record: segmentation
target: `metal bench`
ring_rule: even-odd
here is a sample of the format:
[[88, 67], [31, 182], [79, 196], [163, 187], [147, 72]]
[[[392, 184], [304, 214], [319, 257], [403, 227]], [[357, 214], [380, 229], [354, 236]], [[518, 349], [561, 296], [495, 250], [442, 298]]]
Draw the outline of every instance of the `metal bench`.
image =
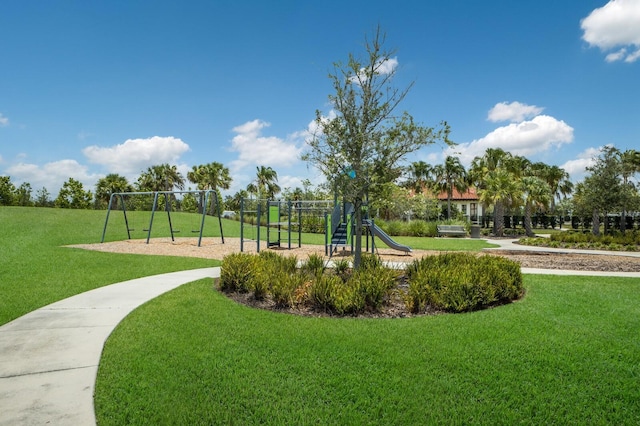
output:
[[466, 236], [467, 234], [464, 226], [460, 225], [437, 225], [437, 232], [438, 236]]

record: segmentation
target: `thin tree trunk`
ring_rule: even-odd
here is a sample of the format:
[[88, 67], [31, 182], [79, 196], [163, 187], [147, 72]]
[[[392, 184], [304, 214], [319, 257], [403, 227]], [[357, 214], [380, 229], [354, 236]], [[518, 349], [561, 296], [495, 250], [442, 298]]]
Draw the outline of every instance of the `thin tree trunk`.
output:
[[532, 229], [531, 216], [531, 212], [532, 208], [530, 203], [525, 204], [525, 211], [524, 224], [526, 235], [529, 237], [534, 237], [535, 235]]
[[599, 231], [600, 226], [599, 215], [599, 211], [596, 209], [594, 209], [592, 215], [592, 231], [593, 235], [598, 236], [600, 235], [600, 229]]
[[494, 235], [497, 237], [503, 237], [504, 233], [504, 207], [502, 202], [498, 201], [495, 205], [494, 214]]
[[362, 197], [356, 197], [354, 201], [354, 210], [355, 232], [354, 239], [355, 237], [354, 258], [354, 269], [358, 269], [361, 263], [362, 253]]

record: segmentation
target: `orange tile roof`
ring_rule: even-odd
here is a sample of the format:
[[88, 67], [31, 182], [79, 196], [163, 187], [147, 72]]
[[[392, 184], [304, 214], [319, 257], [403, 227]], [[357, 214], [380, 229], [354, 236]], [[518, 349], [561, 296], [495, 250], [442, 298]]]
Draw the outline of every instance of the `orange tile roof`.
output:
[[[478, 201], [479, 197], [476, 192], [475, 188], [469, 188], [466, 192], [461, 193], [454, 188], [452, 194], [452, 200], [459, 201]], [[447, 193], [448, 192], [444, 191], [439, 194], [437, 198], [441, 201], [446, 201], [448, 198]]]

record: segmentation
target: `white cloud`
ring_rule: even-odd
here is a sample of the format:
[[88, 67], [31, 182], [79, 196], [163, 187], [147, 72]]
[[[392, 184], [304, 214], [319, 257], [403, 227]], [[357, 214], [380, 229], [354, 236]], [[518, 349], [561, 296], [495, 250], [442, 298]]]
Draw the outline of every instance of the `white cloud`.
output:
[[298, 162], [301, 149], [296, 142], [299, 134], [295, 134], [293, 139], [286, 140], [273, 136], [262, 136], [262, 129], [270, 126], [270, 123], [257, 119], [233, 128], [233, 130], [237, 135], [232, 138], [231, 145], [231, 151], [238, 152], [238, 159], [231, 163], [231, 170], [237, 171], [248, 166], [267, 166], [275, 169], [279, 166], [288, 167]]
[[547, 115], [539, 115], [530, 120], [499, 127], [483, 137], [468, 143], [463, 143], [446, 150], [446, 155], [457, 155], [463, 163], [468, 165], [474, 157], [483, 155], [488, 148], [500, 148], [513, 154], [528, 157], [542, 153], [573, 141], [573, 128], [563, 121]]
[[[386, 60], [378, 61], [375, 66], [375, 73], [378, 75], [387, 75], [393, 73], [397, 67], [399, 63], [397, 58], [390, 58]], [[361, 81], [365, 81], [367, 78], [365, 73], [365, 69], [364, 67], [360, 69], [359, 75], [351, 76], [349, 82], [358, 84], [360, 80]]]
[[591, 46], [599, 47], [602, 51], [616, 50], [605, 57], [606, 61], [611, 62], [621, 60], [632, 63], [640, 57], [640, 0], [611, 0], [604, 6], [593, 10], [588, 16], [581, 21], [581, 28], [584, 32], [582, 38]]
[[8, 117], [4, 116], [1, 112], [0, 114], [0, 127], [4, 127], [9, 126], [9, 121]]
[[175, 164], [181, 155], [190, 150], [189, 145], [178, 138], [155, 136], [147, 139], [130, 139], [121, 144], [109, 147], [90, 146], [83, 149], [83, 153], [91, 163], [103, 165], [111, 173], [118, 173], [127, 176], [137, 175], [149, 166], [165, 163]]
[[577, 182], [582, 180], [586, 174], [586, 168], [595, 164], [594, 158], [600, 156], [601, 148], [589, 148], [579, 154], [576, 159], [570, 160], [559, 166], [569, 174], [572, 181]]
[[492, 122], [510, 121], [511, 122], [520, 122], [528, 118], [534, 117], [540, 114], [545, 109], [534, 105], [527, 105], [516, 101], [509, 103], [504, 102], [496, 104], [488, 113], [488, 120]]
[[84, 190], [95, 191], [95, 184], [101, 176], [89, 173], [87, 167], [74, 160], [68, 159], [47, 163], [42, 166], [34, 164], [21, 162], [11, 166], [5, 170], [11, 177], [13, 182], [20, 184], [26, 182], [30, 183], [33, 190], [36, 191], [44, 187], [47, 189], [53, 198], [57, 196], [61, 187], [69, 178], [73, 178], [79, 181], [83, 184]]

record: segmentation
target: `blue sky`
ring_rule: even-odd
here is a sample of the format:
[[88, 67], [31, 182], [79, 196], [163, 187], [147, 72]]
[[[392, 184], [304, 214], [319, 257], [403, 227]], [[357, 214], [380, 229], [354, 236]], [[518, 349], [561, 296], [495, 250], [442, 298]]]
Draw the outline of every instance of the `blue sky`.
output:
[[[8, 0], [0, 7], [0, 175], [9, 175], [16, 185], [28, 181], [35, 191], [45, 186], [54, 198], [63, 182], [72, 176], [93, 191], [97, 180], [109, 173], [120, 173], [133, 181], [149, 166], [166, 162], [177, 165], [185, 174], [194, 165], [218, 161], [230, 168], [234, 181], [230, 193], [246, 187], [261, 164], [275, 168], [282, 188], [299, 186], [302, 178], [319, 179], [299, 157], [316, 110], [330, 114], [327, 96], [333, 92], [328, 76], [334, 62], [347, 60], [350, 52], [362, 57], [364, 36], [371, 35], [378, 23], [387, 35], [386, 48], [397, 49], [395, 86], [402, 88], [415, 83], [401, 107], [421, 123], [432, 127], [446, 119], [464, 165], [491, 146], [565, 168], [576, 182], [584, 176], [584, 168], [602, 145], [612, 144], [622, 150], [640, 147], [640, 0], [404, 1], [210, 1], [56, 1]], [[437, 145], [412, 154], [407, 160], [440, 164], [447, 152]]]

